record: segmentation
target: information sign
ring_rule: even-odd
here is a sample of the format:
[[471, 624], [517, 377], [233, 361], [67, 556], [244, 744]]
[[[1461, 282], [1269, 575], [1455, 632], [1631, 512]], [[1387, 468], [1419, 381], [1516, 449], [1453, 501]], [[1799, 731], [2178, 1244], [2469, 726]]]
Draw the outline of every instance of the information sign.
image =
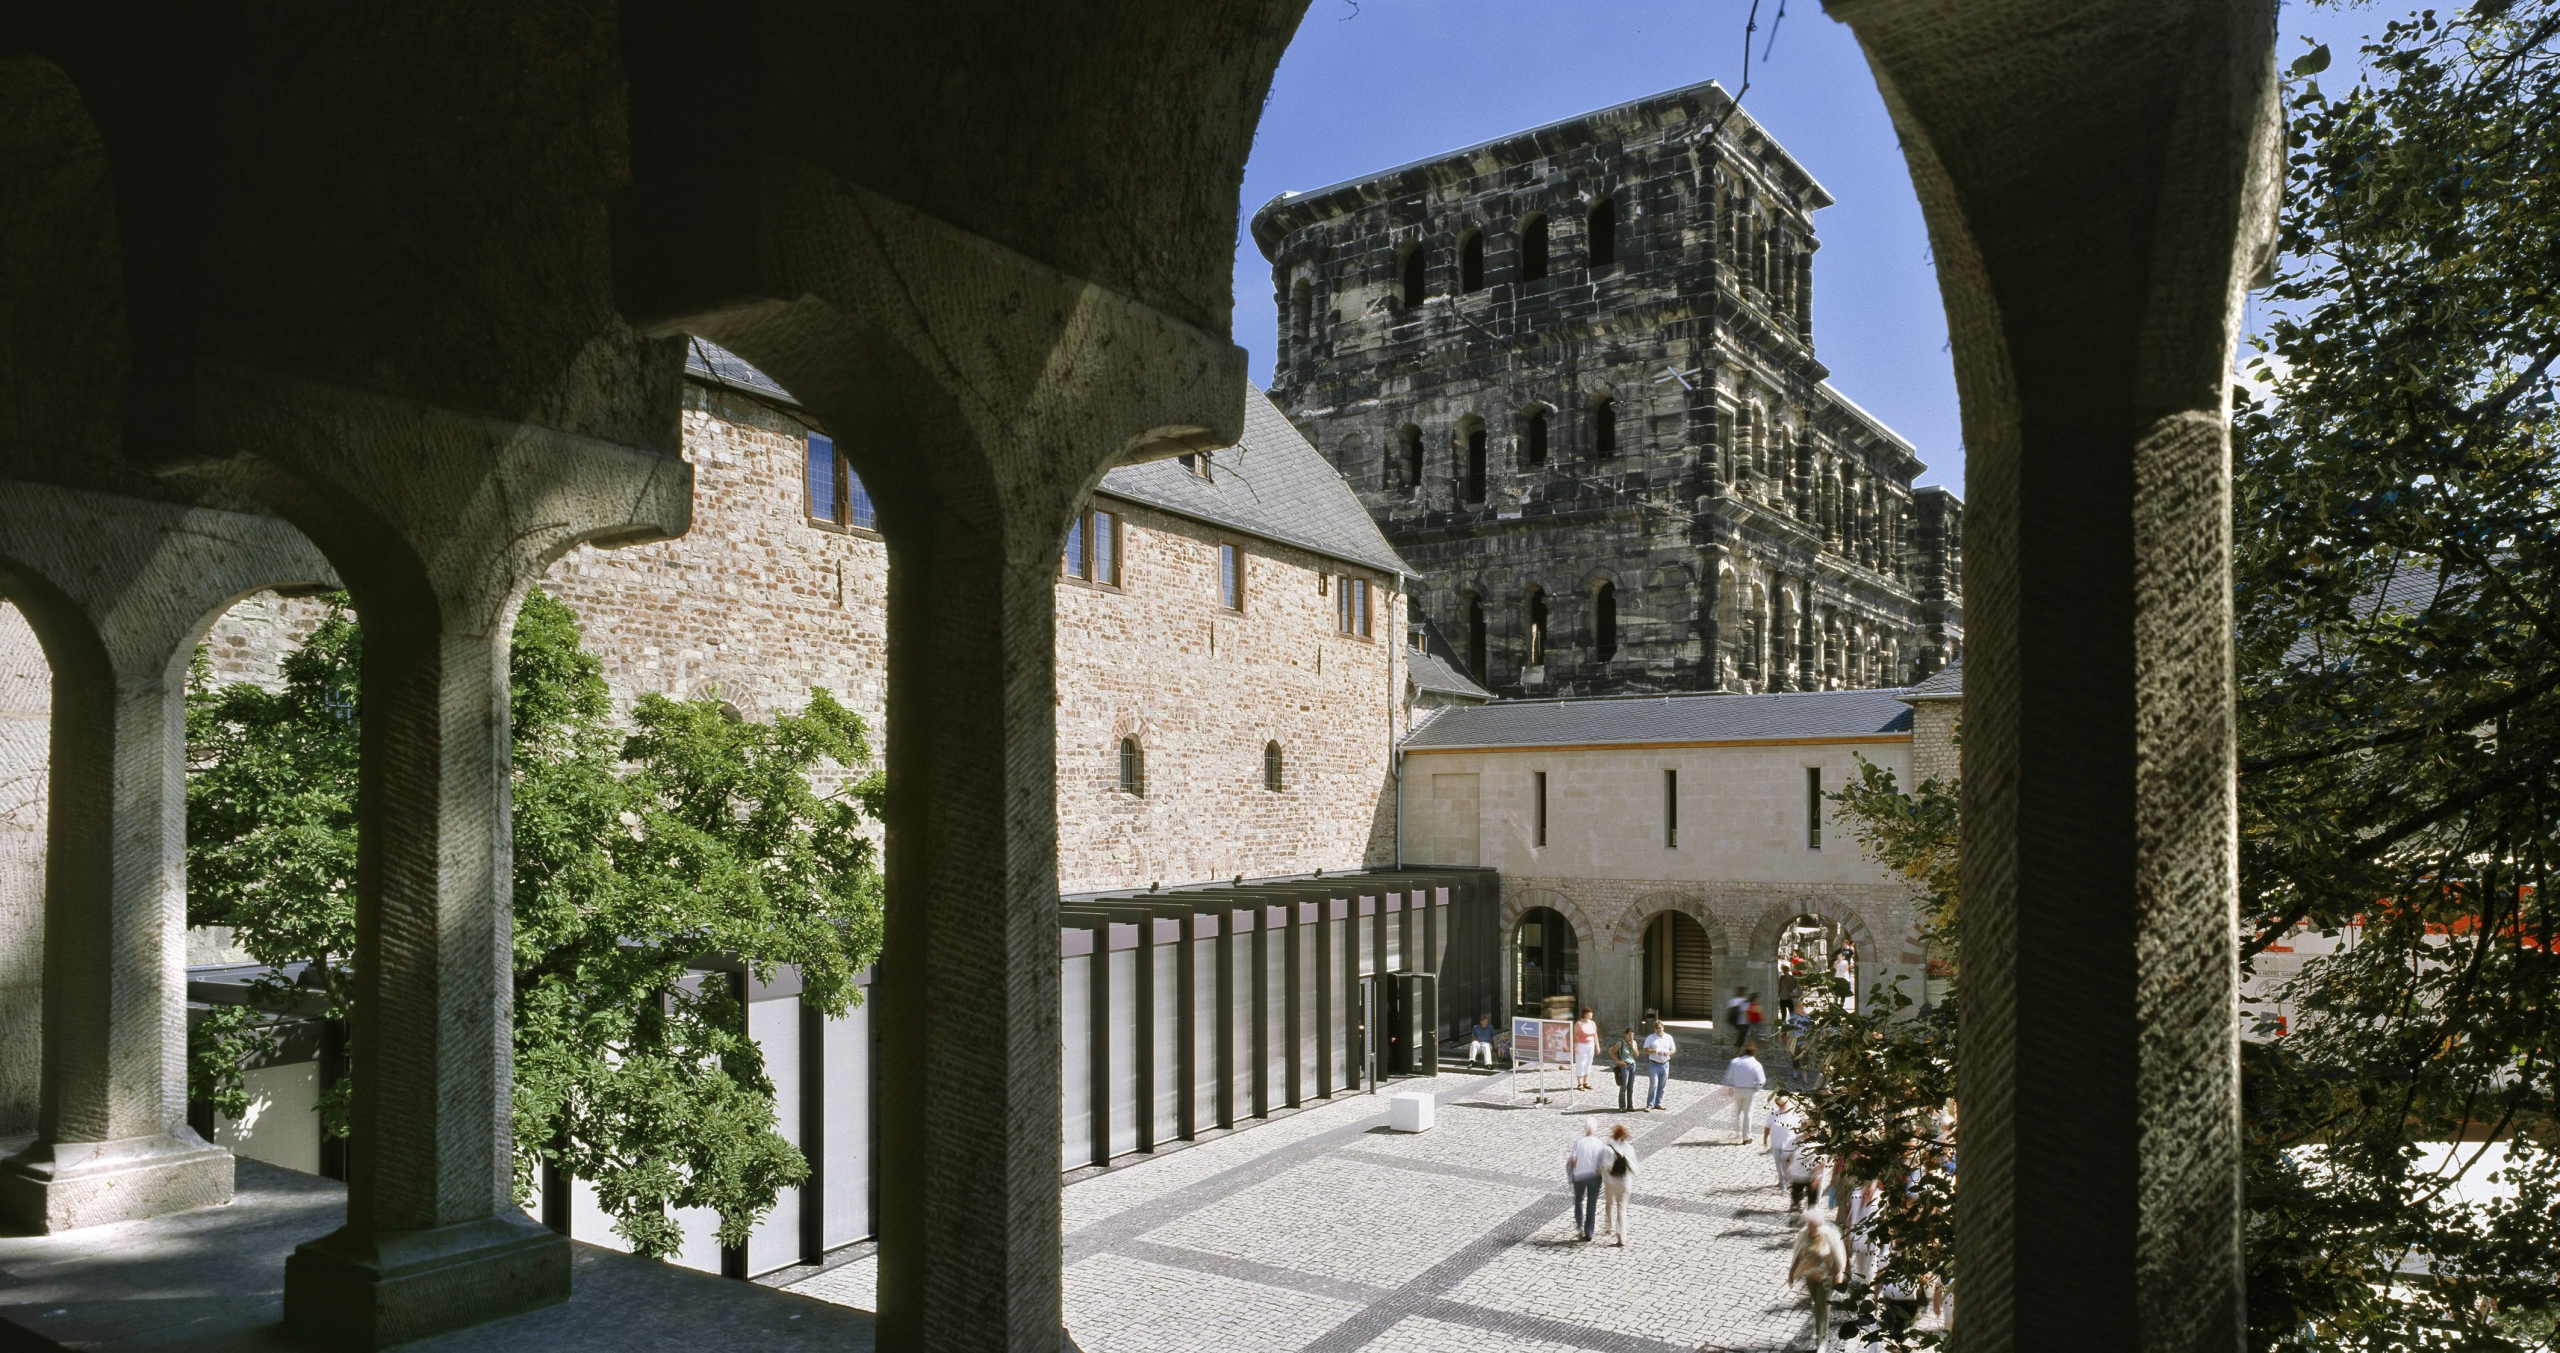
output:
[[1515, 1064], [1527, 1067], [1551, 1066], [1564, 1068], [1572, 1063], [1572, 1022], [1567, 1020], [1545, 1020], [1527, 1017], [1514, 1017], [1512, 1043]]

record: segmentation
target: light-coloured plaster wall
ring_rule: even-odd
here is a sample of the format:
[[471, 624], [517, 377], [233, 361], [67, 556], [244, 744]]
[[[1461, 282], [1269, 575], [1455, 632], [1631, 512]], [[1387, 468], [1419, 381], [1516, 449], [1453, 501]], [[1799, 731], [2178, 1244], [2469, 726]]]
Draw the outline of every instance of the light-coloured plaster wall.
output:
[[[1059, 841], [1061, 888], [1066, 892], [1362, 867], [1393, 862], [1393, 745], [1401, 733], [1403, 603], [1392, 578], [1103, 496], [1096, 506], [1123, 514], [1122, 586], [1114, 590], [1062, 579], [1057, 610]], [[1346, 571], [1375, 587], [1370, 639], [1339, 634], [1334, 589]], [[1225, 542], [1244, 548], [1246, 575], [1242, 612], [1225, 609], [1219, 594], [1218, 547]], [[1119, 742], [1132, 735], [1144, 751], [1145, 793], [1132, 796], [1119, 790]], [[1264, 747], [1275, 740], [1282, 747], [1284, 789], [1264, 788]]]
[[[1854, 779], [1860, 756], [1908, 780], [1913, 742], [1905, 735], [1867, 740], [1683, 747], [1407, 753], [1408, 797], [1430, 796], [1439, 776], [1476, 776], [1478, 862], [1501, 871], [1506, 936], [1524, 911], [1542, 905], [1563, 913], [1574, 927], [1582, 997], [1611, 1029], [1633, 1020], [1642, 1010], [1642, 931], [1652, 916], [1668, 909], [1687, 913], [1709, 933], [1718, 1006], [1737, 984], [1760, 992], [1774, 1019], [1778, 930], [1795, 915], [1814, 914], [1839, 923], [1858, 947], [1860, 989], [1902, 976], [1915, 999], [1924, 959], [1914, 937], [1910, 885], [1866, 859], [1827, 801], [1820, 849], [1807, 848], [1807, 769], [1820, 768], [1826, 795]], [[1416, 864], [1466, 862], [1433, 858], [1449, 829], [1418, 806], [1407, 818], [1407, 861]], [[1533, 845], [1534, 773], [1548, 774], [1548, 844]], [[1664, 770], [1678, 771], [1678, 843], [1664, 844]]]

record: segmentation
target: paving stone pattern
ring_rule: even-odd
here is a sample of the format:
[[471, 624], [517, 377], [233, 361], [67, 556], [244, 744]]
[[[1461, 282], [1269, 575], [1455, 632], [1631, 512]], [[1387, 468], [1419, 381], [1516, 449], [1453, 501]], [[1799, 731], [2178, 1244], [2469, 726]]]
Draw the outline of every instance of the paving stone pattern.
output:
[[[1681, 1058], [1662, 1113], [1619, 1115], [1613, 1087], [1537, 1105], [1524, 1077], [1454, 1075], [1393, 1083], [1389, 1091], [1426, 1090], [1440, 1097], [1437, 1128], [1416, 1136], [1389, 1131], [1381, 1097], [1355, 1096], [1076, 1180], [1065, 1189], [1065, 1312], [1071, 1334], [1087, 1353], [1283, 1353], [1540, 1353], [1810, 1348], [1810, 1310], [1784, 1282], [1791, 1227], [1769, 1157], [1737, 1139], [1719, 1051]], [[1626, 1246], [1575, 1239], [1562, 1163], [1567, 1145], [1590, 1115], [1636, 1132], [1642, 1168], [1629, 1210]], [[864, 1252], [790, 1286], [797, 1293], [867, 1309], [876, 1283], [876, 1260]]]

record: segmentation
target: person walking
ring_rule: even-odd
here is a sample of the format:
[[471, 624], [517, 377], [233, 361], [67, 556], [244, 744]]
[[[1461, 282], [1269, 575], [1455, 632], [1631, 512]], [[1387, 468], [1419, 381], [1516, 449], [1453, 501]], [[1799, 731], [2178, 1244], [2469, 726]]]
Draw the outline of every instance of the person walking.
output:
[[1644, 1060], [1643, 1050], [1635, 1029], [1630, 1027], [1622, 1032], [1621, 1039], [1612, 1045], [1610, 1054], [1613, 1072], [1619, 1091], [1619, 1111], [1626, 1112], [1634, 1110], [1634, 1088]]
[[[1800, 1122], [1789, 1097], [1783, 1093], [1773, 1094], [1771, 1108], [1764, 1121], [1762, 1144], [1771, 1154], [1780, 1188], [1789, 1184], [1789, 1156], [1796, 1144]], [[1796, 1210], [1791, 1194], [1790, 1211]]]
[[1767, 1046], [1762, 1037], [1766, 1018], [1758, 992], [1752, 992], [1744, 1011], [1745, 1029], [1745, 1043], [1755, 1046]]
[[1750, 1045], [1746, 1044], [1728, 1064], [1722, 1082], [1732, 1100], [1736, 1117], [1738, 1137], [1747, 1143], [1750, 1133], [1750, 1120], [1752, 1105], [1758, 1093], [1767, 1084], [1767, 1073]]
[[1612, 1129], [1609, 1141], [1611, 1155], [1603, 1175], [1604, 1229], [1614, 1237], [1619, 1248], [1625, 1245], [1624, 1222], [1626, 1200], [1638, 1168], [1630, 1130], [1621, 1122]]
[[1848, 1262], [1847, 1251], [1837, 1228], [1817, 1211], [1808, 1211], [1802, 1219], [1802, 1227], [1795, 1238], [1788, 1277], [1789, 1284], [1803, 1283], [1812, 1305], [1815, 1328], [1815, 1350], [1826, 1348], [1830, 1340], [1829, 1300], [1833, 1287], [1845, 1278]]
[[1569, 1146], [1566, 1160], [1567, 1174], [1573, 1193], [1574, 1219], [1580, 1239], [1587, 1242], [1593, 1239], [1604, 1172], [1612, 1155], [1607, 1139], [1601, 1134], [1599, 1118], [1586, 1118], [1584, 1133]]
[[1798, 1002], [1798, 982], [1795, 970], [1795, 960], [1791, 958], [1780, 970], [1777, 986], [1777, 1000], [1782, 1021], [1792, 1017], [1796, 1011]]
[[1645, 1070], [1649, 1081], [1648, 1112], [1663, 1109], [1669, 1065], [1677, 1049], [1676, 1042], [1657, 1018], [1643, 1045], [1646, 1056]]
[[1732, 1026], [1735, 1046], [1740, 1047], [1743, 1040], [1744, 1015], [1748, 1002], [1746, 988], [1736, 987], [1726, 1006], [1726, 1021]]
[[1594, 1008], [1585, 1007], [1573, 1030], [1572, 1057], [1577, 1090], [1587, 1091], [1591, 1089], [1590, 1076], [1599, 1041], [1599, 1029]]
[[1493, 1054], [1495, 1033], [1488, 1014], [1480, 1014], [1470, 1030], [1470, 1041], [1468, 1051], [1468, 1061], [1470, 1065], [1481, 1064], [1489, 1068], [1495, 1065]]

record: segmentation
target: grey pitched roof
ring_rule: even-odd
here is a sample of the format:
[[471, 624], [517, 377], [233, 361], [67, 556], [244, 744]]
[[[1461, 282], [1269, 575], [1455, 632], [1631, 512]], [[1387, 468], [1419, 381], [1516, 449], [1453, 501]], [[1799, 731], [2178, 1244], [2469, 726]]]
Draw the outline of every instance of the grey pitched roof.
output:
[[1247, 385], [1243, 437], [1237, 446], [1211, 454], [1209, 477], [1203, 478], [1172, 458], [1116, 468], [1104, 477], [1099, 492], [1202, 522], [1302, 548], [1327, 557], [1405, 576], [1414, 572], [1391, 547], [1347, 483], [1258, 388]]
[[1904, 692], [1902, 698], [1907, 701], [1961, 699], [1961, 659], [1943, 668], [1920, 683]]
[[687, 339], [686, 374], [710, 383], [732, 387], [767, 398], [799, 406], [797, 399], [763, 372], [733, 352], [697, 335]]
[[1495, 702], [1483, 706], [1452, 706], [1405, 739], [1406, 750], [1738, 742], [1780, 739], [1817, 740], [1910, 733], [1912, 713], [1900, 688], [1749, 695], [1720, 693]]
[[1430, 652], [1409, 650], [1407, 654], [1409, 678], [1418, 690], [1470, 699], [1490, 701], [1493, 695], [1472, 681], [1437, 655]]

